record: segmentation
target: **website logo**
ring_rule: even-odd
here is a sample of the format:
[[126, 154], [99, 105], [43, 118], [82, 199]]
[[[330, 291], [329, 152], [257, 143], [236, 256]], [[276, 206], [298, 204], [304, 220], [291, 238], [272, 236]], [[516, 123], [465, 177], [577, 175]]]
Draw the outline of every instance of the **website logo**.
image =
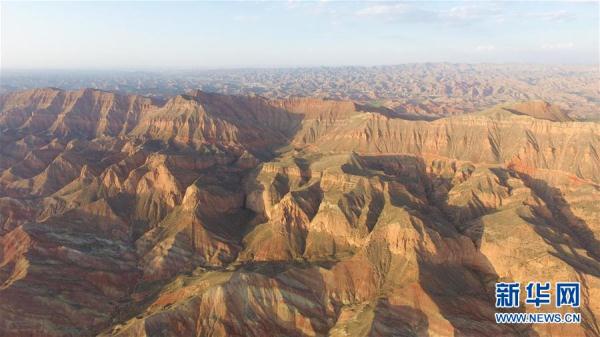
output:
[[[556, 308], [567, 307], [576, 308], [580, 307], [580, 282], [556, 282], [553, 288], [551, 282], [529, 282], [525, 287], [525, 296], [524, 303], [539, 309], [543, 307], [551, 305], [553, 301]], [[520, 324], [551, 323], [560, 324], [581, 323], [581, 314], [576, 312], [572, 313], [546, 312], [534, 312], [532, 313], [513, 312], [509, 313], [496, 313], [496, 322], [500, 324]], [[495, 307], [501, 309], [508, 309], [519, 308], [521, 304], [521, 284], [518, 282], [502, 282], [496, 283], [495, 292]]]

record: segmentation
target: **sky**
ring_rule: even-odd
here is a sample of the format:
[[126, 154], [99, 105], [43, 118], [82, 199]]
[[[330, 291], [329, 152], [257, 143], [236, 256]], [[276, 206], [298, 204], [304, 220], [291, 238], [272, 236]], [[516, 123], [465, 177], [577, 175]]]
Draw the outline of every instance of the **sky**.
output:
[[599, 1], [541, 1], [507, 2], [478, 1], [358, 2], [339, 1], [181, 2], [0, 2], [0, 68], [5, 69], [188, 69], [262, 67], [381, 65], [421, 62], [486, 63], [532, 63], [597, 64], [599, 60]]

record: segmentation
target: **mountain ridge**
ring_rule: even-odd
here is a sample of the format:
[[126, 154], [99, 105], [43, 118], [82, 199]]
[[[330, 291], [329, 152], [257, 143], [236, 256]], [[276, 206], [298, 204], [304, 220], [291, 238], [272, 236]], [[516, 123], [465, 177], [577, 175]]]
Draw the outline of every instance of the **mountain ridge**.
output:
[[[353, 102], [304, 98], [272, 99], [193, 92], [157, 102], [148, 98], [88, 90], [74, 91], [43, 90], [3, 95], [0, 103], [0, 299], [0, 334], [58, 336], [90, 335], [109, 336], [356, 336], [405, 335], [428, 336], [592, 336], [599, 333], [600, 304], [592, 300], [600, 295], [600, 204], [600, 160], [596, 152], [600, 144], [600, 123], [547, 120], [507, 111], [504, 105], [478, 113], [424, 121], [406, 120], [383, 112], [369, 111]], [[494, 323], [493, 283], [503, 280], [581, 281], [583, 324], [566, 329], [559, 325], [502, 326]]]

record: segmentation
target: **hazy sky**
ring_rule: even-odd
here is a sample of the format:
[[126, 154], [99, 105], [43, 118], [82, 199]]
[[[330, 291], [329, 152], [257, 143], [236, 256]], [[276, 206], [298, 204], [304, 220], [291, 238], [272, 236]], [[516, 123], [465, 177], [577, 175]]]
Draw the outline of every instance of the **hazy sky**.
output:
[[286, 66], [397, 64], [411, 62], [488, 62], [599, 63], [599, 3], [575, 1], [555, 2], [498, 2], [468, 1], [446, 2], [432, 1], [410, 2], [338, 2], [332, 1], [310, 2], [90, 2], [1, 2], [1, 68], [124, 68], [128, 69], [167, 68], [269, 67]]

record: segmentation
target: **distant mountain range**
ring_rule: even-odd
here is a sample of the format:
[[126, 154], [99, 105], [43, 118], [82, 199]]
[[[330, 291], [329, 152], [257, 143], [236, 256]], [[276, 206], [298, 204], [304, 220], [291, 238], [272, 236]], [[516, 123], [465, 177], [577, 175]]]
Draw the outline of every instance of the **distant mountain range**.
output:
[[[410, 72], [425, 72], [428, 85], [417, 82], [402, 95], [439, 93], [428, 101], [376, 104], [367, 96], [360, 100], [340, 100], [261, 93], [257, 95], [229, 95], [196, 90], [173, 96], [148, 97], [94, 89], [70, 90], [47, 88], [4, 93], [0, 98], [0, 336], [474, 336], [600, 336], [600, 123], [576, 120], [579, 113], [597, 106], [597, 88], [589, 88], [595, 74], [547, 68], [562, 76], [525, 79], [538, 70], [516, 67], [516, 82], [478, 82], [478, 66], [444, 65], [418, 65], [413, 68], [391, 67], [411, 83]], [[494, 322], [494, 283], [513, 281], [581, 281], [581, 325], [499, 325]], [[434, 76], [441, 67], [464, 71], [463, 79], [444, 80]], [[369, 84], [383, 87], [397, 81], [398, 75], [384, 71]], [[402, 104], [449, 107], [424, 112], [401, 110]], [[376, 68], [365, 68], [355, 82], [368, 77]], [[440, 118], [451, 113], [451, 108], [472, 113]], [[352, 98], [352, 89], [340, 82], [341, 91]], [[492, 72], [506, 71], [498, 65]]]
[[570, 114], [573, 118], [598, 120], [600, 108], [600, 73], [597, 65], [583, 66], [520, 64], [468, 64], [425, 63], [391, 66], [361, 67], [332, 67], [269, 69], [236, 69], [189, 71], [10, 71], [2, 70], [0, 86], [0, 93], [44, 87], [58, 87], [68, 89], [93, 88], [117, 92], [165, 98], [198, 89], [208, 92], [238, 95], [258, 95], [272, 99], [278, 99], [296, 96], [349, 100], [378, 107], [382, 106], [400, 114], [424, 116], [430, 118], [473, 112], [514, 101], [539, 100], [550, 102]]

